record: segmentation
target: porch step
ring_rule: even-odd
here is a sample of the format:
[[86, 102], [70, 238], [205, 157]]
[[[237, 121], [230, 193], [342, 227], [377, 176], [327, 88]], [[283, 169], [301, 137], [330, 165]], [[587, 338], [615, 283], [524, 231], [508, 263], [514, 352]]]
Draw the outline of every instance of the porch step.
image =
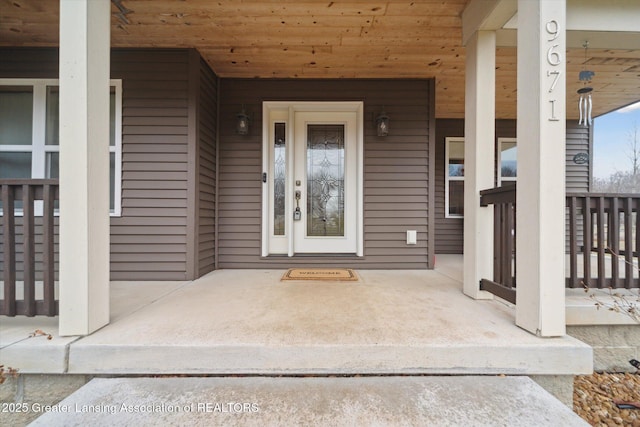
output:
[[390, 426], [406, 425], [469, 426], [580, 426], [588, 425], [568, 408], [527, 377], [467, 376], [385, 376], [379, 377], [186, 377], [94, 379], [57, 405], [58, 412], [46, 412], [30, 425], [34, 426], [191, 425], [260, 426], [298, 425], [311, 426], [362, 426], [367, 425]]

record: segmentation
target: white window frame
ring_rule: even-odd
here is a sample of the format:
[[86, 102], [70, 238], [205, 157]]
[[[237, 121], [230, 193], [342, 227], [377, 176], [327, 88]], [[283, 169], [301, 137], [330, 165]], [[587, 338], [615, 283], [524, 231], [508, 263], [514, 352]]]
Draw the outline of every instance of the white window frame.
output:
[[445, 192], [445, 218], [463, 218], [465, 215], [457, 214], [449, 214], [449, 181], [464, 181], [465, 177], [449, 177], [449, 165], [450, 143], [453, 142], [462, 142], [464, 145], [464, 137], [445, 137], [445, 155], [444, 164]]
[[516, 182], [518, 177], [502, 177], [502, 143], [513, 143], [517, 146], [517, 138], [498, 137], [497, 162], [497, 180], [498, 186], [501, 186], [503, 182]]
[[[32, 158], [31, 179], [44, 179], [46, 172], [46, 153], [59, 152], [59, 145], [46, 145], [46, 91], [48, 86], [59, 86], [59, 79], [0, 79], [0, 86], [33, 86], [33, 113], [32, 136], [32, 145], [0, 145], [0, 152], [31, 152]], [[114, 146], [109, 145], [109, 153], [115, 153], [114, 190], [114, 209], [110, 211], [110, 216], [121, 217], [122, 175], [122, 79], [110, 79], [110, 86], [115, 88], [115, 127]], [[42, 216], [42, 208], [36, 204], [36, 216]], [[17, 216], [22, 214], [16, 212]]]

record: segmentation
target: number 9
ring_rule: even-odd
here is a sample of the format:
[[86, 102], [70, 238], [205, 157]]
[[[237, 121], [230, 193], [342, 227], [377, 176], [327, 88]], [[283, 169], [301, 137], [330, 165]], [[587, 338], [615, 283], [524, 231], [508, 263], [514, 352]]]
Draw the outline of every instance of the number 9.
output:
[[552, 34], [552, 38], [548, 39], [548, 41], [552, 41], [556, 39], [559, 35], [559, 26], [557, 22], [558, 21], [552, 20], [546, 23], [546, 30], [551, 36]]

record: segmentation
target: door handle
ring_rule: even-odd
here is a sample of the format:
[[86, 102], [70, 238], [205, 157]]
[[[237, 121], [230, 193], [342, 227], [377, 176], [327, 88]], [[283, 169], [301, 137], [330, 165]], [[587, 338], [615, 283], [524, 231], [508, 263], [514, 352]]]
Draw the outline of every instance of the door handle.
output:
[[301, 191], [299, 190], [295, 190], [296, 207], [294, 211], [294, 220], [296, 221], [301, 220], [301, 210], [299, 206], [299, 204], [301, 197]]

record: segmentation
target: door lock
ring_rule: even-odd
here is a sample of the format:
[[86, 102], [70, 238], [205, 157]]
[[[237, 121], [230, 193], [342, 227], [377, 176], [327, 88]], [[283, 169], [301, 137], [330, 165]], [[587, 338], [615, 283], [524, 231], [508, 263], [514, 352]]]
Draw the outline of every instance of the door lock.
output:
[[294, 211], [294, 221], [298, 221], [301, 220], [301, 210], [299, 206], [299, 204], [301, 197], [301, 191], [297, 190], [296, 192], [295, 190], [296, 207]]

